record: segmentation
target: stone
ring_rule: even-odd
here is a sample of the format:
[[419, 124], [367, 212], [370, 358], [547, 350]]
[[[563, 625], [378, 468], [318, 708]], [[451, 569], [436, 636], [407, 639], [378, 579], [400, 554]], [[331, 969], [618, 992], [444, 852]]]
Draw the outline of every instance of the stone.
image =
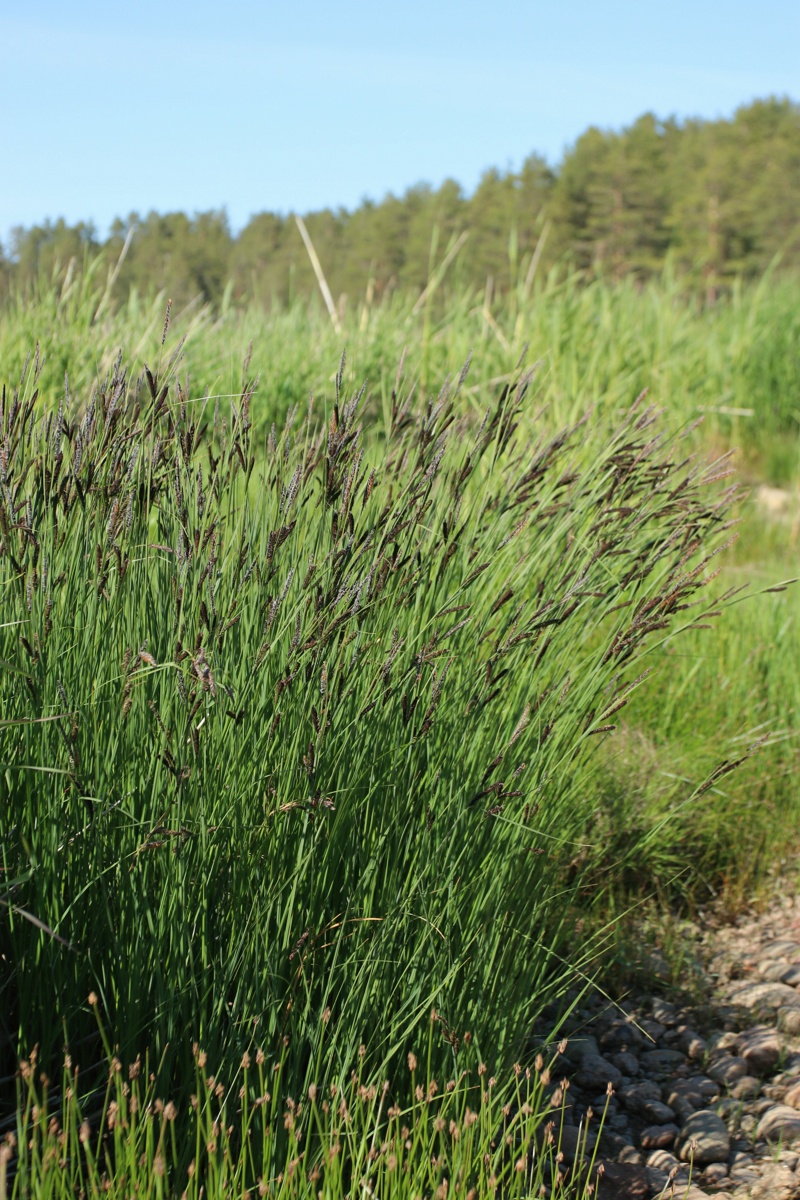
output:
[[708, 1068], [708, 1075], [714, 1082], [730, 1087], [738, 1080], [749, 1074], [748, 1062], [742, 1057], [737, 1057], [728, 1055], [713, 1062]]
[[693, 1085], [707, 1101], [716, 1099], [719, 1094], [719, 1085], [706, 1075], [698, 1074], [689, 1077], [687, 1082]]
[[650, 1187], [646, 1169], [639, 1164], [625, 1163], [603, 1163], [601, 1172], [599, 1166], [596, 1177], [596, 1194], [597, 1200], [646, 1200], [650, 1193]]
[[606, 1028], [600, 1038], [600, 1045], [604, 1051], [628, 1049], [640, 1046], [648, 1040], [632, 1021], [616, 1020]]
[[681, 1024], [667, 1029], [661, 1040], [662, 1047], [676, 1048], [686, 1028], [686, 1024]]
[[548, 1068], [552, 1079], [562, 1079], [570, 1075], [574, 1069], [574, 1064], [562, 1054], [557, 1052], [555, 1055], [548, 1054]]
[[648, 1155], [646, 1161], [646, 1165], [662, 1172], [667, 1175], [673, 1171], [677, 1172], [682, 1169], [679, 1160], [674, 1154], [664, 1150], [657, 1150]]
[[708, 974], [721, 982], [727, 982], [731, 977], [731, 969], [736, 964], [731, 964], [726, 958], [724, 954], [718, 954], [710, 959], [707, 965]]
[[755, 1131], [757, 1139], [764, 1139], [770, 1142], [787, 1142], [800, 1137], [800, 1112], [786, 1104], [770, 1106], [761, 1116]]
[[766, 1162], [759, 1174], [757, 1180], [749, 1186], [748, 1200], [794, 1200], [797, 1194], [797, 1178], [794, 1172], [782, 1164], [778, 1163]]
[[640, 1073], [639, 1061], [633, 1053], [625, 1051], [621, 1051], [611, 1056], [611, 1061], [616, 1065], [623, 1075], [631, 1076]]
[[588, 1052], [583, 1057], [576, 1078], [577, 1084], [590, 1090], [598, 1090], [610, 1083], [613, 1087], [619, 1084], [622, 1074], [615, 1066], [598, 1053]]
[[693, 1113], [684, 1123], [681, 1134], [680, 1158], [685, 1162], [693, 1161], [696, 1166], [704, 1166], [710, 1163], [727, 1162], [730, 1151], [730, 1135], [724, 1122], [713, 1110], [705, 1109]]
[[800, 1005], [796, 1004], [783, 1006], [778, 1010], [777, 1017], [778, 1028], [785, 1033], [791, 1036], [795, 1036], [800, 1034]]
[[640, 1056], [640, 1063], [645, 1070], [668, 1071], [684, 1064], [686, 1060], [685, 1056], [681, 1051], [664, 1048], [659, 1048], [654, 1050], [644, 1051]]
[[[553, 1111], [569, 1154], [577, 1153], [586, 1107], [605, 1114], [596, 1164], [603, 1160], [610, 1171], [603, 1189], [601, 1175], [582, 1173], [581, 1180], [601, 1185], [594, 1195], [606, 1200], [675, 1195], [682, 1200], [800, 1200], [800, 896], [770, 910], [730, 922], [713, 907], [700, 915], [702, 927], [698, 958], [712, 993], [696, 1008], [631, 991], [624, 1012], [597, 993], [575, 1002], [564, 1066], [552, 1074], [554, 1082], [566, 1074], [573, 1084], [565, 1099], [568, 1113]], [[555, 1051], [551, 1024], [537, 1033]], [[620, 1073], [610, 1098], [605, 1089], [615, 1070]]]
[[739, 1054], [746, 1062], [750, 1074], [763, 1074], [771, 1070], [778, 1062], [781, 1051], [781, 1046], [777, 1031], [773, 1028], [765, 1026], [756, 1026], [741, 1035], [739, 1041]]
[[605, 1127], [602, 1133], [600, 1144], [603, 1154], [618, 1161], [623, 1154], [629, 1149], [635, 1149], [632, 1136], [628, 1133], [619, 1134]]
[[748, 1165], [739, 1167], [730, 1167], [728, 1176], [729, 1184], [739, 1189], [743, 1186], [748, 1186], [748, 1190], [745, 1194], [749, 1197], [750, 1193], [749, 1189], [754, 1183], [758, 1181], [759, 1176], [754, 1164], [752, 1163]]
[[688, 1028], [681, 1032], [678, 1042], [678, 1048], [684, 1052], [689, 1059], [700, 1059], [705, 1054], [707, 1047], [706, 1041], [694, 1029]]
[[786, 940], [776, 939], [761, 950], [761, 960], [781, 959], [791, 959], [796, 957], [800, 957], [800, 943], [790, 940]]
[[735, 984], [730, 990], [730, 998], [736, 1003], [748, 1009], [754, 1009], [759, 1008], [776, 1010], [787, 1005], [797, 1004], [798, 994], [794, 989], [785, 984], [777, 982]]
[[[663, 1094], [668, 1105], [678, 1115], [683, 1118], [688, 1117], [692, 1112], [704, 1107], [708, 1099], [712, 1098], [705, 1095], [699, 1086], [691, 1079], [674, 1081], [664, 1089]], [[715, 1090], [718, 1094], [718, 1086], [714, 1084]]]
[[689, 1169], [672, 1154], [666, 1151], [660, 1150], [649, 1155], [646, 1161], [646, 1170], [650, 1187], [653, 1195], [658, 1197], [667, 1196], [682, 1200], [689, 1185]]
[[731, 1090], [731, 1096], [736, 1100], [741, 1100], [752, 1099], [758, 1095], [761, 1087], [760, 1081], [756, 1078], [752, 1076], [745, 1075], [737, 1081]]
[[672, 1122], [675, 1118], [676, 1114], [672, 1108], [660, 1101], [650, 1101], [645, 1103], [640, 1111], [640, 1115], [658, 1124], [667, 1124]]
[[580, 1154], [581, 1159], [592, 1153], [596, 1140], [596, 1136], [591, 1130], [587, 1130], [584, 1126], [571, 1126], [563, 1125], [560, 1132], [560, 1142], [557, 1142], [566, 1162], [572, 1164]]
[[719, 1162], [707, 1165], [702, 1172], [703, 1181], [709, 1185], [716, 1186], [722, 1183], [728, 1176], [728, 1167], [726, 1163]]
[[668, 1174], [653, 1167], [645, 1167], [645, 1172], [648, 1184], [650, 1195], [659, 1197], [668, 1195], [668, 1189], [670, 1180]]
[[738, 1034], [729, 1031], [713, 1034], [708, 1040], [707, 1047], [709, 1051], [732, 1051], [736, 1048], [738, 1041]]
[[659, 997], [654, 997], [652, 1003], [651, 1009], [654, 1020], [665, 1026], [672, 1026], [678, 1022], [678, 1011], [677, 1006]]
[[673, 1120], [675, 1113], [673, 1109], [661, 1100], [661, 1090], [656, 1083], [650, 1080], [645, 1080], [620, 1089], [619, 1097], [625, 1105], [628, 1110], [657, 1124], [664, 1124]]
[[757, 971], [761, 979], [768, 982], [784, 982], [783, 977], [787, 970], [789, 965], [785, 959], [759, 961]]
[[673, 1146], [679, 1132], [678, 1126], [673, 1123], [667, 1123], [662, 1125], [651, 1125], [642, 1130], [640, 1137], [640, 1143], [643, 1149], [647, 1150], [660, 1149], [668, 1149]]
[[571, 1062], [579, 1067], [584, 1058], [587, 1054], [599, 1055], [599, 1050], [598, 1043], [594, 1036], [587, 1035], [583, 1035], [568, 1039], [566, 1050], [566, 1055]]

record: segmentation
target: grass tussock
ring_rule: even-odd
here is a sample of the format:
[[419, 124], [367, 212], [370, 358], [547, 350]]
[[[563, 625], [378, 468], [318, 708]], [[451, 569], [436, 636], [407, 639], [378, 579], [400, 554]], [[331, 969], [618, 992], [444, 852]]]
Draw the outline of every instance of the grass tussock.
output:
[[563, 987], [565, 863], [595, 857], [585, 767], [599, 738], [612, 730], [646, 671], [643, 656], [678, 623], [695, 622], [731, 497], [712, 486], [718, 473], [681, 460], [679, 444], [663, 444], [651, 410], [635, 405], [612, 434], [588, 454], [586, 425], [537, 437], [528, 375], [504, 390], [479, 421], [458, 402], [462, 376], [416, 410], [398, 382], [386, 421], [364, 392], [347, 395], [339, 371], [329, 411], [310, 407], [257, 439], [252, 427], [253, 382], [227, 407], [193, 396], [172, 363], [129, 382], [121, 361], [88, 399], [66, 394], [55, 410], [37, 399], [37, 362], [2, 402], [0, 480], [3, 820], [4, 1053], [11, 1071], [17, 1051], [38, 1042], [43, 1059], [93, 1033], [85, 998], [93, 990], [127, 1053], [146, 1045], [174, 1071], [185, 1074], [192, 1037], [222, 1064], [287, 1039], [286, 1079], [297, 1095], [314, 1079], [347, 1074], [361, 1044], [375, 1069], [397, 1060], [432, 1006], [444, 1016], [437, 1056], [449, 1061], [468, 1032], [500, 1061], [517, 1057], [533, 1013]]

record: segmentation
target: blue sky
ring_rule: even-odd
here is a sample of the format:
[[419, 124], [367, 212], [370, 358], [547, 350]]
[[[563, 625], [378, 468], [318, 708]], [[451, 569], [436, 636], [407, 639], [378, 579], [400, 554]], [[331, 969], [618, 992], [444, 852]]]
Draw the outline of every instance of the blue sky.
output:
[[102, 234], [115, 214], [225, 207], [236, 230], [257, 210], [306, 211], [324, 206], [355, 206], [365, 195], [376, 199], [419, 182], [454, 177], [470, 191], [487, 166], [517, 166], [534, 150], [553, 161], [590, 124], [619, 128], [647, 110], [662, 115], [724, 116], [756, 96], [787, 95], [800, 100], [800, 3], [796, 0], [676, 0], [669, 4], [605, 0], [431, 0], [256, 3], [252, 0], [162, 0], [110, 6], [107, 0], [28, 0], [27, 6], [0, 3], [0, 241], [12, 227], [58, 217], [93, 220]]

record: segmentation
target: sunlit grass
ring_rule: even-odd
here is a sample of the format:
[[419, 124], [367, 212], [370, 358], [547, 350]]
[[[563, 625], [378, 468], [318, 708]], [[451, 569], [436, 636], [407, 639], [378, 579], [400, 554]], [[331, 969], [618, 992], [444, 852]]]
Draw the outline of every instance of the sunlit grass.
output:
[[[751, 554], [718, 556], [735, 498], [714, 459], [731, 442], [760, 470], [791, 419], [786, 400], [768, 410], [745, 358], [768, 350], [775, 315], [794, 293], [764, 288], [700, 315], [667, 282], [644, 293], [551, 280], [526, 307], [490, 315], [461, 295], [422, 328], [403, 299], [354, 314], [346, 334], [360, 359], [343, 373], [328, 318], [312, 310], [175, 314], [167, 329], [162, 300], [99, 312], [93, 279], [81, 276], [0, 320], [0, 350], [13, 365], [39, 336], [41, 349], [19, 387], [6, 387], [0, 431], [0, 767], [2, 1071], [7, 1081], [38, 1044], [38, 1068], [20, 1076], [13, 1186], [23, 1190], [59, 1152], [69, 1165], [52, 1173], [52, 1194], [123, 1186], [113, 1164], [124, 1159], [142, 1194], [243, 1194], [265, 1177], [285, 1196], [323, 1191], [337, 1197], [368, 1173], [378, 1129], [382, 1192], [431, 1195], [459, 1175], [485, 1195], [496, 1115], [469, 1141], [440, 1150], [439, 1119], [461, 1126], [474, 1087], [491, 1106], [493, 1094], [461, 1073], [490, 1061], [527, 1156], [548, 1115], [541, 1094], [512, 1101], [515, 1060], [530, 1068], [532, 1020], [597, 969], [600, 939], [573, 940], [575, 914], [593, 910], [592, 929], [648, 888], [690, 900], [742, 878], [755, 886], [795, 829], [796, 601], [792, 590], [737, 603]], [[151, 1117], [116, 1127], [96, 1118], [97, 1064], [111, 1061], [109, 1098], [126, 1085], [124, 1063], [150, 1055], [137, 1101]], [[234, 1084], [247, 1063], [280, 1069], [272, 1133], [245, 1153], [256, 1116]], [[308, 1090], [355, 1087], [355, 1133], [338, 1163], [324, 1162], [341, 1131], [332, 1105], [322, 1119]], [[750, 515], [742, 544], [772, 549], [754, 582], [764, 588], [791, 574], [781, 537]], [[38, 1071], [61, 1073], [65, 1043], [82, 1076], [54, 1131]], [[318, 1150], [293, 1169], [285, 1099], [305, 1097], [303, 1137]], [[420, 1102], [404, 1063], [425, 1042], [425, 1081], [455, 1079], [457, 1088]], [[542, 1183], [546, 1155], [517, 1169], [506, 1155], [504, 1195]], [[225, 1084], [225, 1119], [199, 1076], [197, 1042]], [[739, 363], [736, 404], [708, 402]], [[663, 416], [632, 400], [647, 385], [669, 403]], [[189, 1146], [215, 1144], [191, 1182]], [[529, 376], [514, 368], [526, 339], [538, 364]], [[130, 375], [117, 357], [117, 343], [135, 348]], [[387, 1169], [391, 1156], [410, 1163], [407, 1179]], [[728, 414], [748, 397], [757, 419]], [[751, 758], [751, 744], [769, 733], [774, 742]], [[155, 1105], [173, 1095], [175, 1123]]]
[[190, 1085], [181, 1091], [179, 1104], [160, 1095], [149, 1063], [138, 1058], [125, 1066], [109, 1047], [107, 1070], [92, 1091], [81, 1090], [79, 1071], [67, 1052], [58, 1083], [51, 1083], [39, 1070], [35, 1052], [21, 1063], [18, 1079], [17, 1127], [0, 1142], [0, 1200], [10, 1197], [141, 1196], [221, 1197], [342, 1198], [356, 1194], [398, 1197], [515, 1197], [547, 1195], [554, 1186], [563, 1196], [592, 1196], [597, 1181], [596, 1139], [604, 1124], [605, 1110], [588, 1116], [578, 1127], [577, 1147], [566, 1158], [562, 1150], [564, 1109], [550, 1104], [550, 1069], [540, 1056], [526, 1068], [516, 1063], [498, 1079], [473, 1054], [454, 1076], [440, 1081], [430, 1076], [429, 1061], [410, 1050], [400, 1069], [404, 1077], [399, 1090], [387, 1079], [372, 1080], [365, 1074], [363, 1054], [346, 1082], [327, 1086], [311, 1082], [303, 1094], [287, 1095], [283, 1079], [284, 1055], [272, 1062], [260, 1049], [245, 1056], [227, 1079], [213, 1073], [206, 1053], [195, 1044]]
[[[378, 304], [355, 298], [342, 314], [342, 334], [335, 331], [321, 301], [268, 312], [253, 305], [224, 303], [217, 313], [197, 301], [172, 316], [173, 335], [186, 338], [185, 357], [196, 397], [206, 391], [226, 397], [242, 388], [241, 363], [251, 346], [251, 372], [262, 380], [252, 418], [259, 425], [281, 420], [291, 403], [306, 404], [310, 392], [329, 393], [342, 347], [347, 347], [355, 388], [366, 378], [372, 393], [388, 406], [397, 361], [406, 354], [406, 375], [424, 393], [436, 391], [447, 374], [456, 375], [469, 354], [475, 357], [466, 392], [478, 409], [486, 384], [511, 379], [527, 346], [527, 362], [537, 364], [539, 398], [554, 429], [593, 409], [595, 420], [608, 416], [613, 422], [645, 387], [674, 429], [700, 419], [705, 425], [697, 445], [738, 446], [772, 482], [782, 483], [796, 470], [796, 457], [787, 450], [787, 436], [797, 433], [800, 386], [800, 283], [768, 274], [758, 284], [736, 285], [710, 310], [666, 270], [661, 278], [642, 287], [630, 281], [615, 285], [556, 270], [527, 290], [524, 282], [487, 308], [485, 294], [448, 288], [446, 279], [424, 305], [418, 296], [391, 293]], [[79, 393], [111, 368], [121, 346], [134, 371], [159, 360], [166, 294], [133, 295], [119, 308], [103, 302], [104, 262], [39, 285], [36, 297], [13, 300], [0, 315], [0, 355], [7, 377], [18, 375], [30, 347], [39, 339], [48, 351], [40, 386], [56, 404], [67, 372]]]

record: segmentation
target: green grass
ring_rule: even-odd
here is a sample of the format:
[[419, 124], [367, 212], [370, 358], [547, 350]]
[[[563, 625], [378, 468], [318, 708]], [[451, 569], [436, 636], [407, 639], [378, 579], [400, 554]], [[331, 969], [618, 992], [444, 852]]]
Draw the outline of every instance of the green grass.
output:
[[[87, 275], [1, 317], [2, 361], [15, 367], [37, 335], [45, 352], [3, 396], [0, 459], [0, 767], [2, 1076], [37, 1045], [38, 1068], [60, 1077], [65, 1044], [82, 1068], [67, 1171], [53, 1174], [52, 1195], [102, 1187], [102, 1129], [89, 1112], [109, 1059], [150, 1055], [152, 1096], [175, 1096], [177, 1124], [142, 1123], [114, 1153], [142, 1163], [141, 1194], [188, 1187], [189, 1131], [207, 1141], [210, 1108], [192, 1116], [187, 1094], [201, 1044], [231, 1096], [245, 1056], [280, 1069], [275, 1104], [358, 1080], [392, 1079], [393, 1106], [413, 1114], [417, 1094], [403, 1067], [409, 1051], [427, 1044], [425, 1078], [460, 1080], [482, 1058], [494, 1066], [507, 1105], [534, 1017], [599, 968], [608, 919], [655, 889], [665, 900], [750, 891], [795, 840], [797, 598], [792, 590], [743, 600], [732, 593], [750, 576], [756, 592], [791, 574], [784, 526], [746, 507], [741, 543], [718, 557], [736, 498], [717, 477], [716, 454], [733, 444], [748, 473], [768, 473], [774, 447], [792, 426], [792, 321], [772, 333], [796, 294], [788, 281], [740, 294], [710, 313], [698, 313], [669, 280], [644, 292], [550, 280], [529, 305], [488, 316], [466, 295], [418, 317], [402, 299], [353, 315], [346, 340], [374, 385], [361, 393], [336, 371], [336, 339], [317, 311], [196, 313], [173, 318], [166, 347], [162, 300], [111, 312]], [[286, 1129], [247, 1158], [245, 1110], [232, 1112], [209, 1194], [231, 1194], [283, 1173], [287, 1196], [311, 1187], [312, 1157], [289, 1176]], [[17, 1194], [37, 1189], [54, 1143], [35, 1071], [5, 1111], [31, 1115], [35, 1157], [14, 1157]], [[346, 1194], [374, 1135], [379, 1082], [327, 1194]], [[400, 1194], [436, 1194], [430, 1159], [439, 1130], [424, 1125]], [[630, 402], [647, 383], [668, 408], [663, 417]], [[530, 378], [512, 370], [525, 339], [541, 363]], [[154, 1166], [159, 1138], [176, 1136], [163, 1181]], [[590, 913], [596, 933], [575, 949], [574, 918]], [[494, 1137], [488, 1125], [468, 1157], [473, 1175]], [[118, 342], [135, 351], [129, 374], [115, 357]], [[529, 1118], [539, 1129], [547, 1113], [537, 1092]], [[91, 1139], [78, 1137], [87, 1101]], [[254, 342], [245, 370], [233, 355]], [[471, 1082], [447, 1103], [466, 1105]], [[396, 375], [404, 345], [408, 382]]]
[[283, 1059], [271, 1064], [261, 1051], [246, 1057], [226, 1080], [210, 1073], [206, 1054], [195, 1046], [191, 1087], [180, 1095], [186, 1111], [160, 1097], [147, 1064], [139, 1059], [125, 1067], [109, 1049], [108, 1071], [93, 1092], [80, 1095], [79, 1072], [68, 1055], [57, 1087], [37, 1076], [36, 1054], [21, 1063], [18, 1085], [18, 1127], [0, 1143], [0, 1200], [10, 1197], [139, 1196], [226, 1197], [276, 1196], [284, 1200], [322, 1195], [337, 1200], [353, 1195], [463, 1197], [502, 1195], [511, 1198], [544, 1194], [560, 1178], [562, 1194], [591, 1196], [591, 1181], [596, 1179], [595, 1140], [604, 1123], [605, 1110], [591, 1116], [581, 1126], [579, 1165], [563, 1160], [563, 1109], [548, 1106], [549, 1071], [540, 1057], [527, 1068], [517, 1064], [498, 1080], [475, 1058], [453, 1078], [438, 1082], [412, 1052], [402, 1065], [404, 1105], [389, 1079], [372, 1082], [364, 1074], [363, 1057], [346, 1083], [325, 1088], [312, 1083], [303, 1095], [288, 1096], [283, 1085]]
[[[86, 408], [37, 410], [33, 393], [6, 407], [4, 482], [3, 764], [12, 826], [7, 865], [15, 1015], [26, 1043], [53, 1038], [50, 995], [74, 998], [66, 1020], [76, 1023], [90, 989], [131, 1037], [157, 1019], [163, 1042], [189, 1028], [214, 1051], [248, 1048], [256, 1012], [272, 1038], [315, 1024], [315, 1042], [296, 1069], [306, 1071], [328, 1039], [348, 1064], [361, 1040], [389, 1058], [435, 1002], [457, 1029], [472, 1028], [508, 1054], [523, 1031], [515, 1011], [562, 976], [555, 959], [560, 857], [586, 836], [580, 761], [634, 686], [641, 650], [703, 583], [702, 543], [723, 523], [725, 507], [649, 443], [651, 417], [638, 411], [588, 460], [580, 431], [540, 441], [518, 432], [525, 381], [477, 427], [445, 397], [415, 418], [398, 399], [388, 430], [377, 413], [361, 432], [359, 398], [340, 398], [326, 427], [311, 415], [254, 444], [246, 397], [228, 422], [153, 378], [127, 392], [121, 368]], [[63, 942], [41, 932], [23, 913], [43, 921]]]
[[[720, 584], [744, 588], [720, 614], [712, 632], [694, 630], [666, 643], [657, 653], [655, 673], [632, 700], [617, 738], [608, 741], [595, 785], [598, 821], [606, 830], [610, 854], [607, 867], [594, 882], [602, 912], [610, 891], [616, 892], [616, 905], [641, 895], [645, 879], [665, 898], [680, 896], [693, 905], [722, 895], [732, 907], [757, 896], [762, 883], [769, 883], [780, 863], [791, 878], [797, 845], [800, 696], [795, 667], [800, 650], [800, 597], [796, 587], [773, 589], [797, 567], [786, 552], [788, 525], [767, 520], [750, 502], [741, 511], [740, 542], [726, 554]], [[688, 799], [690, 789], [724, 757], [735, 760], [758, 739], [766, 739], [757, 752], [697, 799]]]
[[[642, 287], [628, 281], [617, 286], [555, 271], [526, 294], [523, 283], [488, 310], [483, 294], [448, 290], [445, 280], [421, 306], [418, 297], [392, 293], [382, 304], [352, 303], [345, 313], [341, 337], [334, 330], [321, 302], [271, 312], [224, 303], [218, 313], [197, 303], [172, 314], [172, 338], [186, 337], [185, 360], [195, 394], [236, 394], [242, 386], [241, 363], [251, 346], [251, 374], [261, 380], [254, 419], [258, 425], [281, 420], [292, 402], [305, 406], [310, 391], [329, 395], [343, 345], [354, 368], [348, 382], [357, 388], [366, 377], [372, 392], [387, 406], [398, 361], [406, 353], [406, 372], [424, 394], [437, 391], [446, 374], [457, 375], [468, 355], [475, 355], [466, 394], [476, 403], [489, 382], [512, 378], [523, 351], [538, 370], [537, 393], [552, 429], [568, 424], [589, 410], [615, 420], [645, 387], [674, 429], [701, 418], [705, 426], [696, 444], [742, 448], [750, 467], [773, 483], [785, 483], [797, 469], [793, 444], [800, 416], [800, 283], [768, 273], [757, 285], [737, 286], [713, 308], [705, 310], [667, 270], [660, 280]], [[104, 296], [104, 263], [98, 259], [87, 270], [41, 283], [35, 295], [16, 298], [0, 315], [0, 360], [7, 378], [17, 377], [31, 348], [38, 339], [48, 354], [40, 383], [44, 394], [57, 404], [67, 370], [79, 395], [110, 370], [121, 346], [135, 373], [158, 359], [167, 293], [144, 298], [134, 292], [123, 307], [113, 308]]]

